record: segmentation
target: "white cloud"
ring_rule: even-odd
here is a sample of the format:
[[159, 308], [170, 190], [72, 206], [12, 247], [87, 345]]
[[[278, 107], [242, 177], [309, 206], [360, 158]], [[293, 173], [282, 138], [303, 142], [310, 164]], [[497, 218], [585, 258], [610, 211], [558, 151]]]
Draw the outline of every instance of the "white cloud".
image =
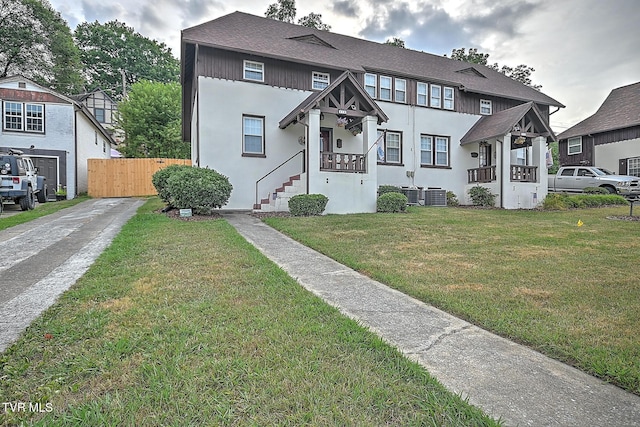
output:
[[[403, 37], [408, 48], [439, 54], [449, 54], [453, 48], [474, 47], [490, 55], [489, 61], [512, 66], [526, 64], [536, 69], [532, 76], [534, 83], [543, 85], [542, 91], [568, 106], [551, 117], [556, 130], [562, 130], [593, 114], [611, 90], [640, 80], [640, 60], [636, 54], [640, 28], [635, 22], [640, 10], [640, 3], [636, 0], [613, 0], [606, 2], [599, 0], [465, 0], [403, 0], [392, 2], [385, 0], [334, 0], [316, 4], [297, 1], [298, 18], [312, 12], [322, 14], [323, 21], [331, 26], [333, 32], [380, 41], [395, 36]], [[136, 2], [116, 0], [106, 3], [93, 0], [51, 0], [52, 6], [61, 13], [73, 30], [78, 23], [97, 20], [101, 22], [118, 19], [145, 36], [167, 44], [177, 56], [180, 51], [180, 31], [237, 10], [262, 16], [273, 0], [143, 0]]]

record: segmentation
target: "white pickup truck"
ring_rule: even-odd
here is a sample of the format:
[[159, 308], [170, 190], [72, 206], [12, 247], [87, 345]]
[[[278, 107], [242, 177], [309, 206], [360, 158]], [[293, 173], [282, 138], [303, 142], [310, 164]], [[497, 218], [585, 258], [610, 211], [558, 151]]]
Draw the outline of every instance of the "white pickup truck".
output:
[[588, 166], [566, 166], [560, 168], [556, 175], [550, 175], [548, 178], [548, 188], [550, 192], [581, 192], [588, 187], [601, 187], [613, 194], [618, 194], [628, 197], [640, 197], [640, 178], [635, 176], [617, 175], [603, 168]]

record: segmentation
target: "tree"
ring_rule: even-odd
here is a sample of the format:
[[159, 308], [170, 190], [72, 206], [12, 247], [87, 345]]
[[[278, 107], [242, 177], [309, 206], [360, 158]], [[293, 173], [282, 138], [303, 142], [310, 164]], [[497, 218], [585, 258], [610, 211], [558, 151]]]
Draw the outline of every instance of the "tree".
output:
[[322, 23], [322, 14], [317, 14], [312, 12], [308, 15], [303, 17], [298, 20], [298, 24], [303, 26], [325, 31], [330, 31], [331, 27], [329, 25]]
[[[265, 17], [276, 20], [289, 23], [294, 23], [297, 11], [295, 4], [295, 0], [277, 0], [277, 3], [270, 4], [265, 13]], [[297, 23], [300, 25], [326, 31], [328, 31], [332, 28], [328, 25], [323, 23], [321, 18], [321, 14], [311, 13], [299, 19]]]
[[42, 85], [66, 94], [74, 93], [83, 87], [84, 81], [80, 73], [79, 53], [73, 42], [70, 29], [58, 12], [54, 11], [48, 3], [41, 0], [0, 0], [0, 77], [19, 74], [31, 79]]
[[392, 39], [388, 39], [385, 43], [386, 44], [403, 48], [406, 48], [404, 40], [401, 39], [397, 37], [393, 37]]
[[295, 0], [277, 0], [277, 3], [269, 5], [265, 15], [268, 18], [284, 22], [293, 23], [297, 12], [295, 4]]
[[126, 99], [120, 102], [116, 116], [116, 127], [124, 132], [125, 136], [124, 143], [117, 148], [126, 157], [153, 157], [190, 158], [190, 144], [182, 141], [180, 108], [181, 96], [181, 85], [176, 82], [165, 83], [142, 80], [131, 86]]
[[101, 24], [97, 22], [79, 24], [75, 31], [76, 44], [80, 49], [84, 70], [91, 85], [98, 86], [106, 92], [113, 98], [118, 100], [123, 98], [123, 84], [129, 86], [143, 79], [160, 82], [177, 82], [179, 78], [179, 61], [172, 55], [171, 50], [166, 45], [147, 38], [134, 31], [134, 29], [116, 20]]
[[541, 90], [541, 85], [534, 85], [531, 79], [531, 75], [535, 70], [534, 68], [523, 64], [518, 65], [515, 68], [503, 65], [501, 68], [497, 63], [490, 65], [488, 63], [489, 54], [482, 53], [478, 52], [476, 48], [469, 48], [468, 54], [465, 48], [460, 48], [458, 49], [453, 49], [451, 55], [452, 59], [474, 63], [486, 66], [502, 73], [513, 79], [533, 88], [537, 90]]

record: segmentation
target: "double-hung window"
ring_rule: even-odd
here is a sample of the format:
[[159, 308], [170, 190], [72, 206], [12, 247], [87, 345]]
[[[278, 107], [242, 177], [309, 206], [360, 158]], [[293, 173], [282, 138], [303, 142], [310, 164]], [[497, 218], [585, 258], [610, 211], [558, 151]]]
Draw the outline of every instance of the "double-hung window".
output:
[[578, 154], [582, 153], [582, 137], [576, 137], [572, 138], [568, 138], [568, 155], [571, 155]]
[[244, 71], [243, 73], [244, 79], [249, 80], [264, 82], [264, 64], [259, 62], [244, 60]]
[[392, 101], [392, 81], [391, 77], [381, 76], [380, 77], [380, 94], [379, 96], [380, 100]]
[[405, 103], [406, 101], [406, 80], [396, 78], [395, 81], [395, 101], [398, 102]]
[[[379, 155], [379, 161], [389, 164], [401, 164], [402, 158], [401, 152], [402, 150], [402, 134], [398, 132], [387, 131], [384, 140], [384, 149], [382, 152], [382, 156]], [[383, 131], [378, 131], [378, 136], [380, 136]]]
[[481, 99], [480, 102], [480, 114], [485, 115], [492, 115], [492, 101], [490, 100]]
[[105, 109], [103, 108], [95, 108], [94, 110], [94, 114], [96, 118], [96, 120], [100, 123], [105, 123]]
[[629, 158], [627, 161], [627, 174], [631, 176], [635, 176], [640, 177], [640, 157], [635, 157], [637, 158]]
[[455, 109], [454, 108], [454, 89], [451, 87], [444, 87], [443, 98], [443, 105], [444, 109], [451, 110]]
[[44, 133], [44, 104], [33, 104], [9, 101], [5, 101], [4, 103], [3, 130], [29, 132]]
[[377, 96], [377, 75], [373, 74], [366, 73], [364, 79], [365, 85], [365, 89], [370, 96], [375, 99]]
[[420, 138], [420, 156], [422, 166], [426, 166], [449, 167], [449, 144], [450, 138], [445, 136], [421, 135]]
[[430, 106], [436, 108], [441, 108], [441, 104], [442, 92], [441, 86], [437, 85], [431, 85], [431, 93]]
[[264, 118], [262, 117], [245, 115], [243, 117], [243, 155], [254, 156], [265, 156], [264, 133]]
[[312, 88], [316, 90], [322, 90], [326, 88], [330, 83], [330, 77], [329, 73], [316, 72], [312, 72]]
[[418, 82], [417, 85], [417, 97], [416, 101], [417, 105], [426, 106], [428, 106], [428, 84], [426, 83]]

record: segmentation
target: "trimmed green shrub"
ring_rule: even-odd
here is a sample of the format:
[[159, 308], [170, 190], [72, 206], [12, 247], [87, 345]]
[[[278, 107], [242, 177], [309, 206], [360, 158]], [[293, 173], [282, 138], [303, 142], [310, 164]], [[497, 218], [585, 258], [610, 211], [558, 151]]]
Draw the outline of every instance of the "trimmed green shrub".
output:
[[559, 193], [549, 193], [542, 204], [543, 209], [548, 210], [560, 210], [607, 206], [608, 205], [625, 205], [629, 203], [625, 198], [619, 195], [605, 194], [582, 194], [570, 195]]
[[446, 191], [446, 196], [447, 206], [452, 207], [454, 207], [459, 206], [459, 202], [455, 193], [451, 191]]
[[171, 198], [167, 188], [167, 181], [170, 176], [177, 171], [186, 168], [190, 168], [193, 166], [183, 165], [171, 165], [159, 170], [153, 174], [152, 178], [152, 182], [161, 200], [162, 200], [166, 203], [171, 204]]
[[610, 194], [610, 193], [606, 188], [598, 187], [587, 187], [583, 189], [583, 192], [587, 194]]
[[404, 194], [395, 192], [389, 192], [379, 196], [377, 200], [377, 212], [389, 213], [398, 212], [405, 212], [408, 202], [408, 198]]
[[232, 186], [226, 176], [222, 175], [215, 171], [207, 168], [189, 167], [174, 171], [167, 180], [167, 190], [170, 195], [170, 204], [175, 207], [183, 209], [192, 209], [194, 213], [206, 215], [211, 213], [214, 208], [218, 208], [224, 206], [228, 201], [232, 190]]
[[495, 199], [496, 195], [492, 194], [488, 188], [480, 186], [476, 186], [469, 189], [469, 195], [471, 198], [473, 205], [477, 206], [481, 206], [490, 207], [495, 206]]
[[328, 202], [328, 198], [322, 194], [299, 194], [301, 195], [296, 195], [290, 198], [288, 204], [290, 214], [294, 216], [314, 216], [321, 215], [325, 208]]
[[380, 185], [378, 188], [378, 195], [380, 196], [387, 193], [393, 192], [402, 194], [402, 192], [401, 188], [393, 185]]

